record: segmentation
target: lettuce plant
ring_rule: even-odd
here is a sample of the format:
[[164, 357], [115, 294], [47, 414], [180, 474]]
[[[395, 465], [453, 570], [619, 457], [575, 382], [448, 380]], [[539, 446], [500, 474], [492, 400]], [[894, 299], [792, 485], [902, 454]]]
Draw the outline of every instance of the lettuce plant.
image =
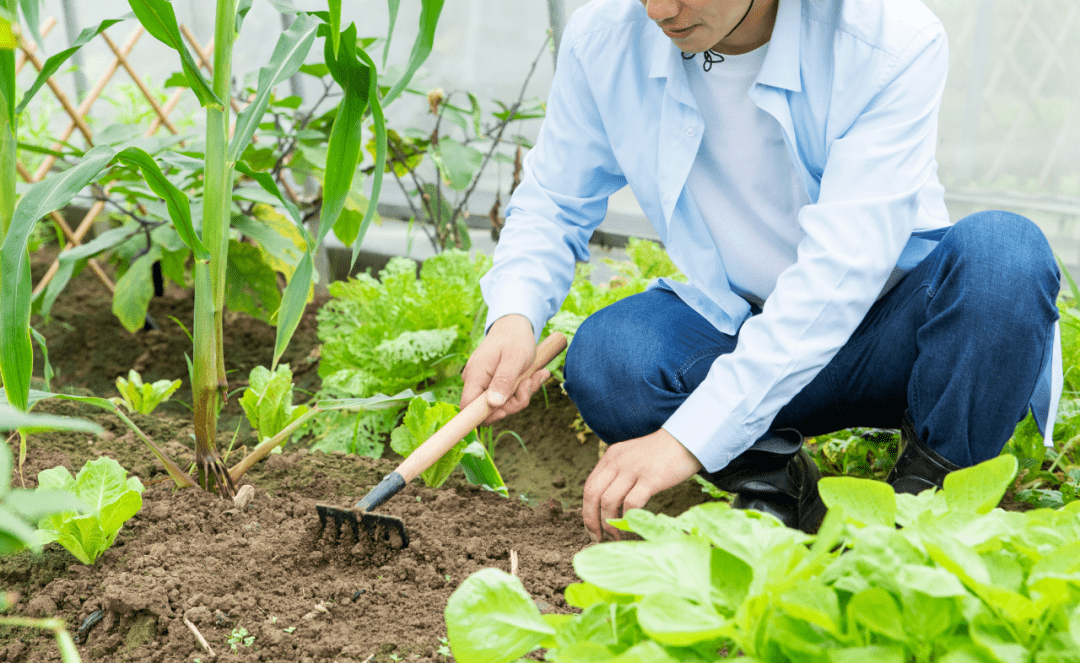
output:
[[259, 365], [253, 369], [249, 376], [249, 385], [239, 401], [253, 429], [257, 431], [260, 441], [272, 438], [309, 411], [308, 407], [303, 405], [296, 406], [292, 404], [293, 394], [292, 373], [288, 364], [281, 364], [273, 372]]
[[575, 555], [575, 573], [584, 581], [566, 588], [566, 602], [582, 611], [574, 615], [540, 615], [517, 579], [490, 568], [467, 579], [447, 603], [446, 618], [453, 654], [462, 663], [511, 661], [540, 646], [550, 661], [707, 661], [731, 657], [760, 662], [961, 662], [1078, 661], [1080, 654], [1080, 505], [1018, 513], [994, 508], [1015, 476], [1018, 463], [1009, 455], [948, 475], [943, 491], [898, 496], [883, 482], [851, 478], [823, 478], [820, 491], [830, 511], [816, 537], [785, 528], [769, 516], [712, 503], [698, 506], [675, 518], [633, 510], [615, 526], [638, 534], [645, 540], [598, 544]]
[[56, 541], [83, 563], [90, 565], [112, 545], [123, 524], [138, 512], [142, 505], [141, 494], [145, 488], [137, 477], [127, 477], [127, 471], [116, 461], [107, 457], [100, 457], [96, 460], [88, 461], [74, 478], [67, 468], [61, 466], [42, 471], [38, 475], [39, 489], [70, 492], [85, 506], [85, 512], [66, 511], [48, 516], [39, 522], [38, 536], [41, 543]]
[[170, 398], [175, 391], [181, 386], [181, 380], [159, 380], [152, 383], [144, 383], [139, 373], [133, 369], [129, 371], [128, 378], [117, 377], [116, 384], [120, 396], [111, 400], [118, 405], [122, 405], [130, 412], [137, 412], [144, 415], [149, 415], [159, 405]]
[[[470, 482], [506, 496], [508, 492], [487, 448], [479, 441], [478, 433], [474, 430], [452, 448], [436, 463], [420, 474], [426, 485], [432, 489], [442, 486], [459, 463]], [[459, 408], [452, 404], [441, 402], [430, 404], [420, 397], [416, 397], [410, 402], [402, 424], [391, 433], [391, 448], [406, 458], [459, 412]]]

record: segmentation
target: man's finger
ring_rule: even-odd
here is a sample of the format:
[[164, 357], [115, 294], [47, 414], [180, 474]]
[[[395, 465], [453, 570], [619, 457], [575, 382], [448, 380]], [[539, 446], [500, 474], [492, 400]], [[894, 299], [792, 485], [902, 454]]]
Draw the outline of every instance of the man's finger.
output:
[[605, 456], [592, 471], [585, 484], [583, 494], [583, 505], [582, 509], [583, 519], [586, 529], [598, 540], [602, 539], [600, 498], [610, 484], [616, 477], [616, 472], [614, 464], [604, 462], [609, 456]]
[[530, 347], [528, 351], [516, 348], [505, 350], [499, 362], [488, 389], [488, 401], [491, 406], [497, 408], [501, 407], [513, 396], [515, 383], [520, 375], [530, 366], [535, 355], [535, 348]]
[[611, 519], [617, 519], [622, 515], [624, 502], [628, 494], [634, 489], [636, 482], [634, 475], [627, 473], [620, 473], [613, 482], [609, 485], [600, 498], [600, 520], [603, 531], [609, 534], [617, 541], [621, 537], [618, 530], [606, 522]]

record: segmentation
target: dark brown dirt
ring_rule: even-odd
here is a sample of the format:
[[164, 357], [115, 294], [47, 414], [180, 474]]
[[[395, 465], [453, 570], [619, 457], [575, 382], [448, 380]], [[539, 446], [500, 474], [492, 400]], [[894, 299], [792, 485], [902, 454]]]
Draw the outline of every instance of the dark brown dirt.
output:
[[[123, 528], [114, 547], [89, 568], [54, 543], [39, 554], [24, 553], [0, 560], [0, 589], [21, 593], [14, 615], [63, 617], [73, 635], [89, 616], [102, 609], [105, 615], [78, 647], [84, 661], [172, 663], [215, 660], [199, 644], [193, 631], [199, 630], [219, 659], [247, 661], [445, 661], [443, 609], [451, 592], [466, 576], [488, 565], [509, 570], [511, 551], [517, 552], [519, 577], [542, 610], [567, 611], [561, 589], [575, 580], [571, 556], [587, 544], [579, 510], [582, 485], [597, 460], [597, 438], [586, 435], [582, 443], [572, 427], [577, 411], [555, 384], [547, 386], [547, 399], [537, 397], [530, 408], [495, 427], [519, 434], [526, 449], [510, 436], [501, 437], [495, 457], [512, 494], [509, 500], [467, 485], [457, 477], [437, 492], [416, 481], [379, 510], [404, 519], [412, 541], [404, 551], [362, 543], [335, 546], [325, 537], [315, 539], [317, 501], [346, 507], [367, 492], [397, 462], [291, 449], [260, 464], [242, 481], [256, 486], [254, 501], [245, 509], [198, 490], [173, 491], [150, 452], [113, 416], [74, 402], [42, 402], [38, 410], [94, 419], [107, 429], [103, 436], [50, 433], [30, 439], [23, 474], [27, 487], [35, 485], [37, 472], [61, 464], [75, 470], [98, 455], [110, 455], [147, 484], [142, 511]], [[185, 354], [191, 343], [171, 315], [190, 328], [191, 306], [188, 293], [174, 288], [152, 302], [151, 313], [161, 330], [128, 334], [111, 315], [108, 295], [88, 272], [75, 279], [56, 305], [52, 323], [34, 322], [49, 340], [50, 357], [60, 372], [52, 387], [77, 388], [102, 396], [115, 396], [114, 379], [136, 366], [147, 380], [183, 378], [185, 385], [169, 406], [134, 421], [177, 459], [190, 459], [191, 415], [180, 403], [188, 400]], [[243, 315], [227, 320], [227, 360], [233, 388], [242, 386], [252, 366], [269, 363], [274, 334], [271, 327]], [[60, 660], [52, 637], [29, 629], [0, 627], [0, 661], [31, 662]], [[302, 389], [317, 389], [317, 343], [312, 305], [286, 356]], [[650, 508], [676, 514], [704, 498], [695, 484], [688, 483], [655, 499]], [[227, 449], [241, 415], [234, 399], [227, 409], [217, 443]], [[236, 445], [250, 441], [243, 423]]]

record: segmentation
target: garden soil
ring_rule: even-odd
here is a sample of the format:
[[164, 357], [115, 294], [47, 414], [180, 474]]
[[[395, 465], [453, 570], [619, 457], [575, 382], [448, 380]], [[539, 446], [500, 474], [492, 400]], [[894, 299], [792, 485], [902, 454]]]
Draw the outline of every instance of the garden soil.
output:
[[[598, 458], [597, 438], [574, 428], [576, 410], [557, 385], [550, 383], [529, 409], [496, 425], [495, 433], [514, 432], [500, 437], [495, 456], [510, 489], [510, 500], [454, 480], [437, 492], [416, 481], [378, 510], [404, 519], [412, 543], [401, 551], [368, 540], [336, 542], [327, 534], [317, 538], [316, 503], [351, 506], [396, 465], [400, 458], [372, 459], [289, 448], [259, 464], [240, 483], [254, 485], [254, 499], [244, 507], [195, 489], [175, 491], [151, 454], [114, 416], [72, 401], [44, 401], [36, 411], [93, 419], [107, 430], [102, 436], [51, 432], [30, 438], [21, 477], [32, 488], [38, 472], [60, 464], [76, 471], [99, 454], [113, 457], [146, 484], [141, 511], [121, 530], [115, 545], [92, 566], [85, 566], [57, 545], [0, 559], [0, 590], [20, 593], [14, 615], [62, 617], [77, 640], [83, 661], [173, 663], [216, 660], [328, 662], [449, 661], [443, 611], [450, 593], [470, 574], [487, 566], [509, 571], [516, 557], [516, 573], [541, 611], [569, 612], [561, 593], [575, 579], [571, 557], [589, 543], [580, 515], [582, 485]], [[151, 301], [150, 316], [157, 328], [129, 334], [111, 313], [111, 297], [88, 270], [73, 280], [53, 309], [53, 320], [33, 322], [48, 340], [49, 357], [57, 373], [51, 387], [85, 395], [115, 396], [114, 379], [135, 367], [146, 380], [184, 378], [185, 387], [151, 416], [132, 416], [141, 429], [176, 458], [190, 459], [192, 432], [185, 352], [190, 353], [191, 303], [189, 292], [173, 287]], [[241, 387], [252, 366], [270, 364], [274, 328], [249, 316], [230, 314], [226, 322], [226, 364], [232, 388]], [[315, 302], [307, 312], [283, 360], [291, 364], [298, 388], [311, 392], [318, 388]], [[32, 629], [0, 627], [0, 662], [59, 661], [52, 636]], [[223, 413], [218, 448], [250, 446], [253, 440], [234, 397]], [[650, 509], [676, 514], [705, 499], [697, 485], [686, 483], [653, 500]], [[35, 279], [48, 264], [35, 262]]]

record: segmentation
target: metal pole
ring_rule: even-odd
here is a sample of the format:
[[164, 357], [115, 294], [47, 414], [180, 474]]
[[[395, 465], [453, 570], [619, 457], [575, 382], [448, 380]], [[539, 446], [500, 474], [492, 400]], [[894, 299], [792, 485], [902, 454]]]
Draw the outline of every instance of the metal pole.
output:
[[[75, 4], [73, 0], [61, 0], [62, 10], [64, 16], [65, 30], [69, 46], [74, 43], [79, 33]], [[84, 61], [81, 51], [77, 51], [72, 57], [72, 61], [75, 66], [75, 81], [76, 97], [80, 102], [84, 99], [89, 85], [84, 69]]]
[[553, 61], [553, 65], [557, 65], [557, 56], [559, 49], [561, 38], [565, 25], [565, 16], [563, 0], [548, 0], [549, 18], [552, 35], [553, 49], [552, 53]]

